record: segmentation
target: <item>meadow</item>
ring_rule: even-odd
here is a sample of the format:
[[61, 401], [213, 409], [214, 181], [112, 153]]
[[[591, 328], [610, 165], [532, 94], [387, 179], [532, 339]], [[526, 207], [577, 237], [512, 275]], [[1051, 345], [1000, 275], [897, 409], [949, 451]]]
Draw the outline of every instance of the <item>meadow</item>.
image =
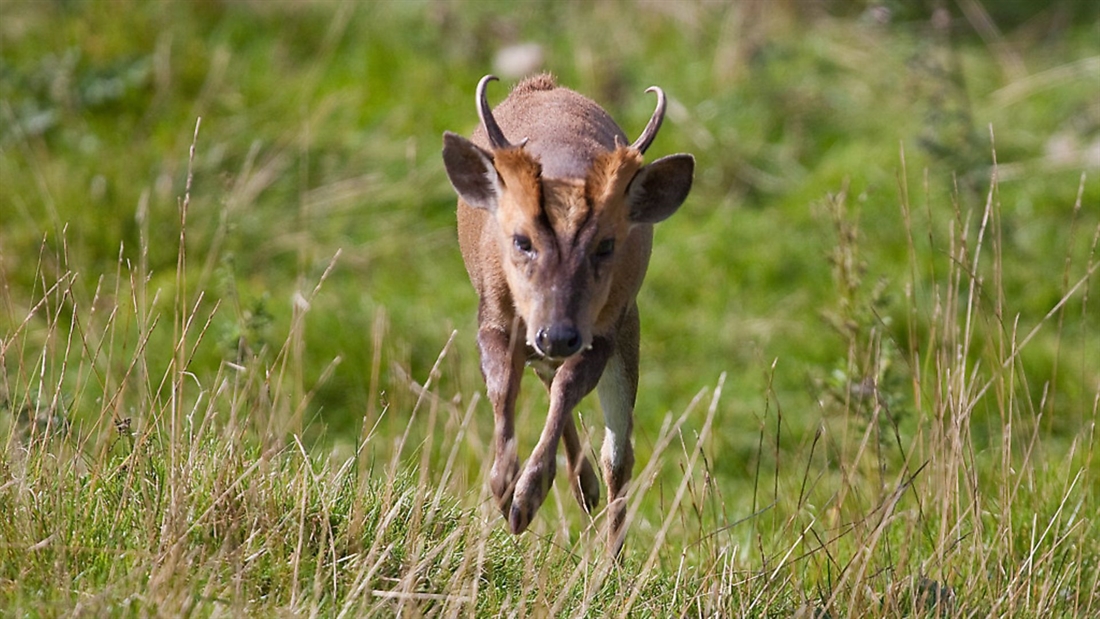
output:
[[[403, 616], [1090, 617], [1100, 614], [1100, 340], [1100, 7], [1085, 1], [918, 3], [896, 2], [581, 2], [0, 0], [0, 616]], [[680, 212], [657, 228], [654, 256], [641, 294], [642, 362], [627, 543], [619, 563], [603, 552], [603, 515], [581, 513], [560, 476], [529, 532], [512, 537], [486, 486], [492, 420], [476, 358], [476, 298], [463, 268], [454, 230], [455, 199], [439, 158], [443, 130], [469, 135], [477, 124], [473, 89], [482, 74], [500, 73], [488, 96], [498, 103], [516, 78], [507, 68], [535, 50], [535, 66], [602, 105], [633, 136], [652, 113], [651, 84], [671, 97], [667, 118], [648, 158], [689, 151], [698, 159], [694, 189]], [[534, 374], [525, 379], [518, 412], [521, 456], [535, 444], [548, 401]], [[577, 410], [582, 439], [599, 449], [603, 423], [595, 397]]]

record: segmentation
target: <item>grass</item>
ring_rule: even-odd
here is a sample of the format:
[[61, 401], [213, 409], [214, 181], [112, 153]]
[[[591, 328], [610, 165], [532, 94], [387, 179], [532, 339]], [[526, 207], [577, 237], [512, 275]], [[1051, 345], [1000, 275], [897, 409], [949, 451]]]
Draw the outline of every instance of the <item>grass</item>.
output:
[[[886, 25], [846, 4], [827, 16], [683, 3], [678, 11], [603, 2], [589, 6], [379, 3], [118, 3], [108, 12], [91, 3], [3, 2], [0, 23], [0, 443], [0, 608], [14, 616], [314, 614], [322, 615], [1091, 616], [1100, 611], [1100, 438], [1100, 316], [1095, 301], [1100, 194], [1092, 152], [1100, 135], [1095, 8], [1067, 3], [1025, 19], [1005, 9], [1006, 29], [970, 34], [980, 3], [965, 3], [949, 34], [898, 8]], [[630, 532], [622, 564], [607, 562], [599, 529], [557, 485], [528, 535], [509, 537], [489, 498], [484, 470], [491, 427], [473, 347], [474, 305], [453, 238], [453, 199], [438, 161], [439, 134], [473, 127], [472, 86], [505, 40], [537, 40], [560, 80], [598, 99], [632, 133], [649, 115], [644, 87], [659, 82], [674, 100], [654, 154], [693, 151], [701, 163], [695, 189], [681, 213], [662, 225], [643, 296], [643, 361]], [[547, 402], [533, 379], [521, 398], [521, 443], [530, 446]], [[584, 434], [599, 442], [599, 412], [588, 402], [579, 412]]]

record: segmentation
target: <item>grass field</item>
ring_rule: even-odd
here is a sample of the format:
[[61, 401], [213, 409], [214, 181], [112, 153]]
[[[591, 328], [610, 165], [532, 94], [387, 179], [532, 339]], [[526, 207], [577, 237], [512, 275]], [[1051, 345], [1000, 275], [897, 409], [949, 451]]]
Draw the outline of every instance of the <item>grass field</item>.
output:
[[[1090, 617], [1100, 614], [1100, 313], [1100, 8], [1089, 2], [955, 2], [936, 12], [901, 2], [385, 2], [188, 2], [0, 0], [0, 525], [0, 616], [825, 616]], [[644, 88], [658, 83], [670, 96], [669, 114], [649, 157], [691, 151], [699, 162], [693, 192], [677, 215], [658, 227], [653, 261], [641, 295], [642, 361], [629, 532], [621, 564], [603, 554], [602, 515], [583, 515], [560, 480], [527, 534], [510, 537], [487, 491], [492, 419], [476, 361], [476, 299], [462, 266], [454, 230], [454, 198], [439, 157], [443, 130], [469, 134], [477, 124], [473, 87], [520, 43], [537, 43], [545, 70], [602, 104], [633, 136], [653, 111]], [[532, 374], [518, 405], [521, 455], [533, 447], [548, 402]], [[578, 410], [583, 437], [599, 446], [602, 420], [594, 398]], [[494, 83], [489, 100], [501, 101], [508, 86]]]

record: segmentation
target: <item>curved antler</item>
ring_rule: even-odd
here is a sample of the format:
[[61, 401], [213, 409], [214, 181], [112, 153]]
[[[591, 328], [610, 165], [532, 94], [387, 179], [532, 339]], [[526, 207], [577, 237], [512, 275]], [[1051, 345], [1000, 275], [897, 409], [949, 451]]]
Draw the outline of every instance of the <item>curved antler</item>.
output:
[[658, 99], [656, 108], [647, 125], [639, 138], [630, 146], [644, 154], [655, 138], [664, 118], [666, 103], [666, 97], [662, 89], [656, 86], [652, 86], [645, 91], [646, 93], [655, 92]]
[[516, 146], [508, 141], [493, 116], [485, 95], [486, 87], [489, 82], [498, 80], [497, 76], [489, 74], [485, 76], [479, 81], [476, 92], [476, 98], [479, 117], [493, 149], [503, 149], [512, 148]]

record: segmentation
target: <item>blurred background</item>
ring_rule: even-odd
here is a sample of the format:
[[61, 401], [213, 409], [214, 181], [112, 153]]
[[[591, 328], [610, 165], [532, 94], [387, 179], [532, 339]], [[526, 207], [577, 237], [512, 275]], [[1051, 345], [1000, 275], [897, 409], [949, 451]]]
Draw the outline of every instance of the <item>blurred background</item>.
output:
[[[326, 448], [352, 444], [366, 426], [397, 434], [440, 352], [456, 331], [433, 387], [440, 400], [461, 411], [482, 388], [474, 347], [476, 299], [463, 270], [454, 229], [455, 200], [438, 156], [444, 129], [469, 135], [477, 124], [473, 87], [486, 72], [504, 78], [488, 90], [494, 104], [524, 75], [544, 70], [603, 105], [629, 135], [637, 135], [653, 110], [646, 87], [659, 84], [671, 97], [667, 118], [649, 156], [689, 151], [699, 161], [694, 191], [678, 214], [658, 227], [653, 263], [639, 301], [643, 318], [642, 382], [636, 426], [641, 463], [666, 412], [682, 412], [696, 394], [728, 372], [712, 449], [723, 454], [712, 471], [733, 485], [756, 460], [765, 417], [781, 407], [785, 433], [776, 448], [800, 449], [844, 406], [854, 386], [873, 382], [889, 402], [903, 436], [914, 418], [912, 345], [924, 339], [948, 274], [944, 267], [961, 220], [974, 236], [988, 200], [996, 206], [998, 262], [980, 273], [1003, 288], [976, 300], [1023, 334], [1041, 321], [1091, 263], [1100, 211], [1100, 4], [1090, 0], [873, 2], [856, 0], [583, 2], [236, 0], [157, 1], [1, 0], [0, 16], [0, 332], [19, 332], [26, 349], [61, 336], [46, 324], [79, 331], [72, 307], [119, 311], [119, 321], [141, 322], [140, 305], [169, 316], [179, 284], [202, 316], [218, 305], [188, 368], [203, 381], [227, 366], [268, 369], [300, 316], [304, 331], [292, 343], [290, 380], [304, 403], [293, 431]], [[1088, 416], [1100, 367], [1097, 302], [1076, 302], [1068, 310], [1084, 316], [1059, 336], [1047, 329], [1032, 341], [1026, 362], [1053, 432], [1077, 427]], [[174, 354], [168, 319], [144, 344], [154, 377]], [[533, 379], [521, 399], [521, 425], [536, 433], [547, 402]], [[199, 118], [186, 223], [186, 279], [177, 278], [178, 247], [189, 156]], [[138, 338], [121, 335], [108, 343], [121, 351], [96, 363], [105, 372], [122, 372]], [[117, 299], [117, 281], [144, 276], [148, 299]], [[99, 415], [95, 397], [73, 397], [66, 414], [77, 421]], [[488, 441], [492, 415], [481, 401], [472, 442]], [[998, 435], [997, 418], [976, 410], [975, 436]], [[578, 412], [586, 429], [601, 426], [594, 399]], [[74, 300], [49, 294], [54, 281], [72, 276]], [[20, 366], [8, 350], [6, 381]], [[64, 365], [42, 368], [66, 381]], [[26, 318], [44, 297], [49, 311]], [[144, 411], [123, 410], [140, 425]], [[994, 159], [999, 185], [990, 195]]]

